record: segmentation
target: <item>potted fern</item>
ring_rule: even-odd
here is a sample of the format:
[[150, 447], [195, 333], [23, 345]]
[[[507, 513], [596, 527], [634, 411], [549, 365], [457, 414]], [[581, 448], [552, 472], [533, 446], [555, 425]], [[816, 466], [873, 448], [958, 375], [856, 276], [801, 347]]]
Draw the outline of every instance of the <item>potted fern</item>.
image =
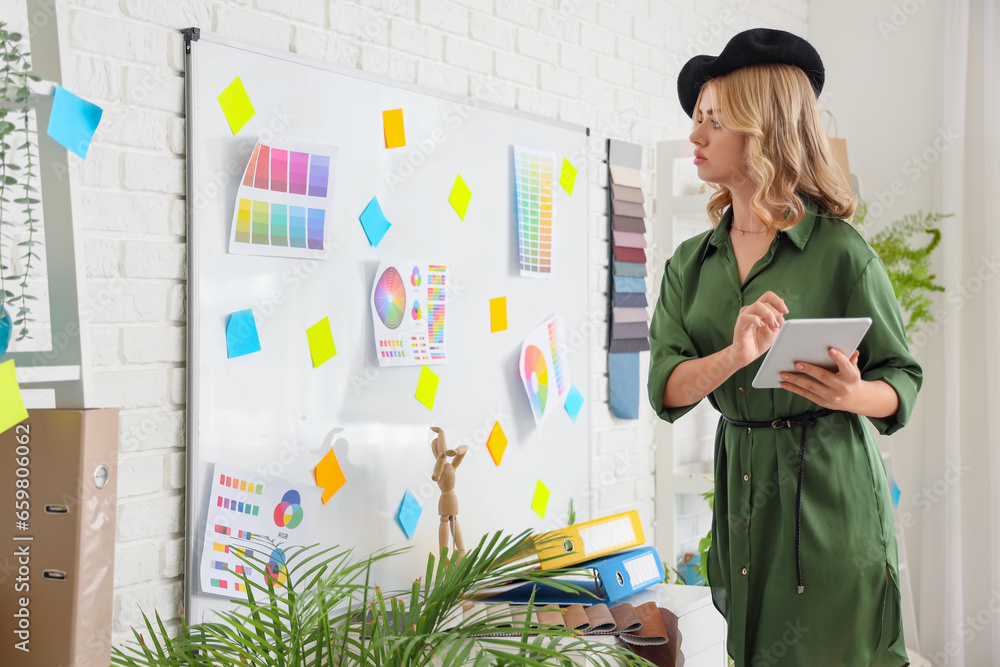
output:
[[[143, 630], [134, 630], [135, 642], [114, 649], [112, 664], [118, 667], [228, 666], [283, 667], [359, 666], [370, 667], [456, 667], [460, 665], [572, 665], [582, 658], [596, 665], [651, 665], [624, 647], [600, 643], [565, 627], [540, 625], [532, 621], [530, 603], [523, 614], [497, 614], [506, 604], [489, 605], [463, 613], [463, 603], [515, 578], [572, 588], [553, 579], [568, 574], [566, 570], [533, 570], [526, 567], [524, 555], [533, 549], [529, 532], [509, 537], [499, 532], [482, 538], [476, 547], [460, 558], [429, 555], [425, 572], [408, 591], [385, 592], [371, 581], [372, 566], [403, 551], [382, 551], [356, 560], [350, 551], [295, 546], [286, 550], [288, 573], [284, 589], [277, 589], [269, 578], [265, 587], [244, 576], [248, 600], [235, 600], [232, 610], [220, 613], [217, 620], [190, 626], [183, 623], [178, 636], [171, 636], [157, 616], [146, 618]], [[243, 561], [263, 576], [266, 564], [251, 557]]]
[[[17, 328], [17, 341], [30, 337], [28, 325], [32, 320], [30, 302], [37, 298], [27, 292], [33, 265], [39, 258], [35, 249], [40, 243], [38, 236], [38, 217], [37, 158], [32, 138], [35, 134], [29, 101], [31, 96], [30, 81], [40, 80], [30, 73], [29, 54], [21, 50], [22, 34], [8, 30], [5, 22], [0, 21], [0, 355], [5, 353], [13, 333]], [[14, 254], [20, 249], [24, 273], [11, 274]], [[15, 244], [12, 232], [18, 225], [27, 231], [27, 239]], [[5, 247], [9, 253], [6, 258], [3, 253]]]

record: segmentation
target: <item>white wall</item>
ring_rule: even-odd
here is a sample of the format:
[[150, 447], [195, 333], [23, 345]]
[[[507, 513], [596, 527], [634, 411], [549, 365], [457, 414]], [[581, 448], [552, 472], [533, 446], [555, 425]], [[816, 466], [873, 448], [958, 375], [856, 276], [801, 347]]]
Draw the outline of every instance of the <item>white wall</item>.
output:
[[[959, 140], [943, 122], [943, 41], [944, 3], [919, 0], [811, 0], [809, 18], [810, 39], [824, 58], [828, 80], [820, 101], [835, 114], [840, 135], [847, 140], [851, 171], [860, 176], [863, 197], [869, 204], [869, 225], [874, 232], [906, 214], [922, 211], [941, 212], [941, 155]], [[941, 366], [941, 335], [927, 327], [914, 337], [913, 351], [924, 368], [924, 383], [911, 424], [879, 445], [891, 450], [902, 493], [896, 529], [906, 547], [916, 610], [920, 610], [922, 519], [943, 497], [934, 485], [944, 471], [924, 470], [925, 451], [943, 438], [939, 421], [934, 418], [934, 406], [942, 403], [943, 397], [936, 392]], [[926, 654], [942, 648], [933, 646], [932, 626], [925, 617], [921, 622], [921, 649]], [[940, 276], [942, 256], [939, 249], [935, 266]], [[942, 231], [947, 238], [949, 226], [957, 223], [945, 220]]]
[[[176, 620], [182, 599], [185, 363], [185, 253], [183, 49], [178, 29], [190, 25], [464, 95], [476, 78], [491, 77], [502, 83], [495, 102], [591, 127], [594, 144], [588, 177], [592, 186], [606, 184], [600, 162], [605, 138], [613, 137], [644, 144], [646, 199], [652, 199], [654, 142], [688, 135], [688, 121], [676, 101], [675, 76], [692, 53], [717, 53], [734, 32], [763, 24], [806, 35], [808, 0], [600, 0], [368, 0], [323, 3], [318, 0], [171, 1], [153, 0], [65, 0], [58, 4], [66, 87], [100, 104], [106, 112], [87, 161], [73, 161], [83, 203], [75, 215], [84, 232], [89, 293], [96, 315], [92, 323], [95, 405], [122, 407], [120, 493], [116, 564], [115, 641], [129, 640], [129, 626], [141, 623], [140, 608]], [[639, 421], [614, 421], [603, 402], [607, 397], [605, 341], [593, 340], [593, 372], [588, 396], [593, 427], [594, 514], [639, 507], [645, 524], [652, 527], [653, 494], [652, 412], [646, 407]], [[604, 192], [594, 186], [591, 210], [593, 309], [605, 311], [607, 239]]]

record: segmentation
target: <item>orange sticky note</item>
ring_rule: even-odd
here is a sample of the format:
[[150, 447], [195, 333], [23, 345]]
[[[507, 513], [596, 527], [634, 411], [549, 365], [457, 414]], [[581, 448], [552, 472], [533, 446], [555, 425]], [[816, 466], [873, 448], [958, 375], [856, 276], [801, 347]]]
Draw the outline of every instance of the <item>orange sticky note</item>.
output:
[[538, 516], [544, 520], [546, 512], [550, 492], [546, 485], [538, 478], [531, 506]]
[[327, 503], [342, 486], [346, 483], [346, 479], [333, 449], [331, 448], [315, 468], [314, 473], [317, 486], [323, 489], [322, 500], [323, 504]]
[[415, 398], [429, 409], [433, 410], [437, 390], [439, 382], [439, 377], [431, 369], [426, 366], [422, 366], [417, 388], [415, 394]]
[[507, 331], [507, 316], [506, 297], [490, 298], [491, 332]]
[[384, 110], [383, 115], [384, 135], [386, 148], [404, 147], [406, 144], [402, 108], [394, 110]]
[[498, 421], [494, 425], [487, 442], [487, 446], [496, 466], [500, 465], [508, 441]]

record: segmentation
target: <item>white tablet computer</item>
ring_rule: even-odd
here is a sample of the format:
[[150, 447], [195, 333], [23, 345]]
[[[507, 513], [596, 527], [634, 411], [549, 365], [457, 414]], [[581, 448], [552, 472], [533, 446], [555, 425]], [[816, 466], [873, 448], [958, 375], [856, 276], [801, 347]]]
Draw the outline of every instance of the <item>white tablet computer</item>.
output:
[[794, 370], [794, 364], [799, 361], [837, 371], [837, 365], [829, 355], [829, 349], [834, 347], [850, 357], [856, 349], [873, 321], [869, 318], [831, 318], [827, 319], [798, 319], [785, 321], [752, 382], [753, 388], [780, 388], [781, 372], [800, 373]]

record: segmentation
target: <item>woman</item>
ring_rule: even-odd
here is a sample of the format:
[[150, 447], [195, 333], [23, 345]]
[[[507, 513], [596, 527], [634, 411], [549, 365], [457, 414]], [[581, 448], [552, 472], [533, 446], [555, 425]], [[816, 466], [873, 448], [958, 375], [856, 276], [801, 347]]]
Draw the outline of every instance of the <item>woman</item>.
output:
[[[651, 359], [648, 386], [651, 403], [661, 418], [673, 422], [705, 397], [722, 413], [716, 435], [713, 540], [706, 564], [714, 602], [728, 622], [728, 650], [738, 666], [899, 666], [909, 664], [903, 641], [893, 514], [883, 463], [865, 418], [885, 435], [900, 429], [910, 418], [923, 373], [908, 350], [900, 313], [883, 263], [848, 221], [857, 206], [847, 181], [834, 161], [820, 124], [816, 98], [823, 86], [823, 63], [806, 41], [783, 31], [756, 29], [736, 35], [717, 58], [697, 56], [686, 64], [677, 80], [681, 103], [695, 122], [691, 136], [699, 177], [717, 188], [707, 208], [715, 229], [683, 242], [667, 263], [650, 330]], [[830, 349], [836, 373], [805, 363], [798, 374], [785, 374], [781, 389], [755, 389], [750, 384], [785, 318], [871, 317], [873, 324], [853, 355]]]

